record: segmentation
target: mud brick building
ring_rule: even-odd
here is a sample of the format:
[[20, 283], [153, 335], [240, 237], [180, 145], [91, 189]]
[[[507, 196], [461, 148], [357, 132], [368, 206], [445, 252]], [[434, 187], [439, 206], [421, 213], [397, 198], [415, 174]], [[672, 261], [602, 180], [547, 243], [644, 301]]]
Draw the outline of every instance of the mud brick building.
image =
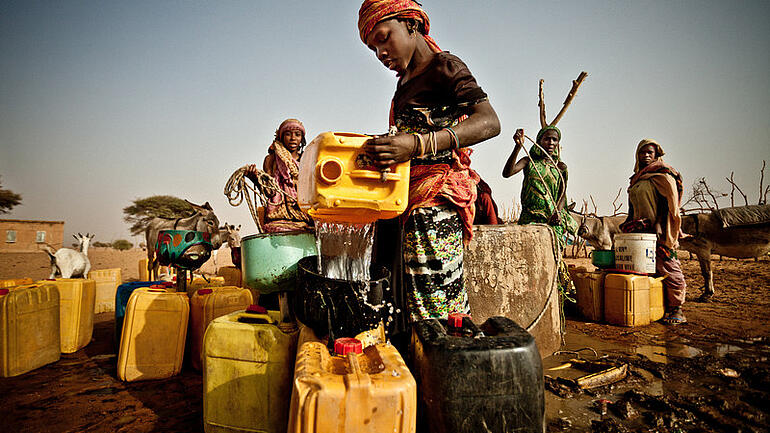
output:
[[63, 245], [63, 233], [64, 221], [43, 221], [8, 219], [0, 219], [0, 252], [8, 251], [17, 252], [29, 252], [38, 251], [40, 246], [44, 243], [48, 243], [55, 248], [61, 248]]

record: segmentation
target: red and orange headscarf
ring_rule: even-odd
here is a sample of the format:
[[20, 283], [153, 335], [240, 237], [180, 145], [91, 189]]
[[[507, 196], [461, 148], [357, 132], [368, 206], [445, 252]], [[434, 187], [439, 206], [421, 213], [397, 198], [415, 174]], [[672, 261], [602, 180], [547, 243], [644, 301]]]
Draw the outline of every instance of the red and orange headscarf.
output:
[[380, 22], [384, 20], [397, 18], [408, 19], [414, 19], [423, 23], [424, 27], [424, 32], [423, 37], [430, 48], [435, 52], [441, 52], [441, 50], [435, 41], [428, 35], [430, 27], [429, 19], [427, 14], [415, 0], [365, 0], [360, 8], [358, 24], [361, 40], [366, 44], [367, 38], [375, 26]]

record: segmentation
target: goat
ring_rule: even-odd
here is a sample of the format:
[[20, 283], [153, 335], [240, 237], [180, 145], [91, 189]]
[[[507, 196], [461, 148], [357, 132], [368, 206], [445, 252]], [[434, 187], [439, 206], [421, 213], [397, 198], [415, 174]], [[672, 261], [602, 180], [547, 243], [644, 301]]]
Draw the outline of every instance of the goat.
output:
[[145, 230], [148, 261], [148, 271], [151, 279], [157, 278], [159, 265], [156, 255], [156, 249], [158, 238], [158, 233], [162, 230], [172, 229], [179, 230], [191, 230], [205, 232], [209, 233], [213, 249], [215, 250], [222, 246], [222, 242], [219, 231], [219, 222], [212, 208], [208, 202], [203, 205], [197, 205], [185, 200], [189, 204], [193, 207], [195, 213], [189, 217], [176, 219], [169, 219], [156, 217], [151, 220]]
[[58, 272], [62, 278], [66, 278], [77, 277], [86, 278], [91, 267], [87, 254], [90, 241], [94, 238], [94, 234], [87, 234], [84, 236], [78, 232], [78, 236], [72, 236], [80, 242], [79, 251], [68, 248], [62, 248], [55, 250], [49, 244], [44, 244], [43, 248], [49, 256], [51, 263], [51, 273], [49, 278], [53, 279]]

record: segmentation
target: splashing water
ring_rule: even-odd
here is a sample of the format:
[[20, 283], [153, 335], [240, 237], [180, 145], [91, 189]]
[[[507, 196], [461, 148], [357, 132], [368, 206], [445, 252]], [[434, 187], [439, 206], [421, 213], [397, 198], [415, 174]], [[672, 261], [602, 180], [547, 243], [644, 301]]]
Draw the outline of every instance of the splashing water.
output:
[[318, 253], [318, 272], [325, 277], [350, 281], [369, 282], [371, 259], [374, 240], [374, 223], [364, 224], [350, 224], [319, 221], [315, 220], [316, 244]]

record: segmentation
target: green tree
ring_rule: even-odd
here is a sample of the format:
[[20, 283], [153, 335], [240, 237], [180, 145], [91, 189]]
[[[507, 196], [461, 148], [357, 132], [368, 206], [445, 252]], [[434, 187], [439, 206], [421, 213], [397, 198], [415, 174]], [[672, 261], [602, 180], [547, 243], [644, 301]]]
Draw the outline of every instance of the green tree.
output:
[[127, 240], [121, 239], [120, 239], [113, 242], [112, 245], [113, 248], [121, 251], [128, 250], [132, 248], [133, 244]]
[[22, 196], [10, 190], [3, 189], [0, 182], [0, 214], [4, 214], [10, 212], [12, 208], [20, 204], [22, 200]]
[[131, 224], [130, 231], [132, 235], [137, 235], [143, 232], [151, 220], [156, 217], [172, 219], [188, 217], [194, 214], [194, 209], [184, 200], [173, 196], [165, 195], [160, 195], [143, 198], [135, 199], [130, 206], [123, 208], [124, 217], [124, 221]]

